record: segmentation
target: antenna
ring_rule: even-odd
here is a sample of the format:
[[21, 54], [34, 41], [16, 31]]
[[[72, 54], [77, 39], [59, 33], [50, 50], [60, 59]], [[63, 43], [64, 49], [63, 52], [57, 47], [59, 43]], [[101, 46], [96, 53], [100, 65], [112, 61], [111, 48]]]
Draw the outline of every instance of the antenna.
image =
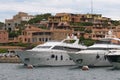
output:
[[93, 0], [91, 0], [91, 14], [93, 14]]

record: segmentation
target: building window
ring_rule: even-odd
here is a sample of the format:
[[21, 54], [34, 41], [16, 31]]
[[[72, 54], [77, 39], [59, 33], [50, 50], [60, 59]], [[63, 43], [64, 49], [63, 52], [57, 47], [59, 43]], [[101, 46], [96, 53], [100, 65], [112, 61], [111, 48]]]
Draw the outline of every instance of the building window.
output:
[[41, 38], [39, 38], [39, 41], [41, 41]]
[[48, 40], [48, 38], [45, 38], [45, 42], [49, 41]]
[[30, 38], [28, 38], [28, 42], [30, 42]]
[[32, 38], [32, 42], [37, 42], [37, 38]]
[[44, 42], [44, 38], [42, 38], [43, 43]]
[[27, 33], [27, 35], [30, 35], [30, 33]]
[[18, 26], [17, 22], [16, 24], [15, 22], [15, 26]]
[[12, 24], [8, 23], [9, 26]]
[[11, 31], [13, 29], [9, 28], [8, 27], [8, 31]]
[[27, 41], [26, 37], [25, 39], [25, 43]]

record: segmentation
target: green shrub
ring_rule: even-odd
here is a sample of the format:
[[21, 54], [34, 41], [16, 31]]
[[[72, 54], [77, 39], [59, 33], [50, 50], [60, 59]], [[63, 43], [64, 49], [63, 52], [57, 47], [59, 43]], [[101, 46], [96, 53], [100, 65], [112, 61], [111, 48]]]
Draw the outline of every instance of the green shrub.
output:
[[0, 53], [5, 53], [9, 51], [6, 49], [0, 49]]

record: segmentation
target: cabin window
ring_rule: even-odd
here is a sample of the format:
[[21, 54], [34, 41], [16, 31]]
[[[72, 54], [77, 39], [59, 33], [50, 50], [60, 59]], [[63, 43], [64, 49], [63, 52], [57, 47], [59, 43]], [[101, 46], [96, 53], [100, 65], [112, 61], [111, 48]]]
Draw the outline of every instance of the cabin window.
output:
[[63, 60], [63, 55], [61, 55], [61, 60]]
[[100, 58], [99, 54], [97, 54], [96, 59], [99, 59]]
[[53, 49], [64, 50], [64, 47], [62, 46], [57, 46], [53, 47]]
[[77, 59], [76, 62], [81, 63], [83, 62], [83, 59]]
[[58, 56], [57, 57], [56, 55], [55, 60], [58, 60]]
[[104, 57], [105, 61], [107, 58], [105, 55]]
[[50, 48], [52, 46], [39, 46], [36, 48]]
[[31, 60], [28, 58], [23, 59], [28, 62]]
[[93, 48], [87, 48], [87, 50], [106, 50], [110, 48], [101, 48], [103, 47], [99, 48], [95, 47]]
[[52, 48], [55, 49], [62, 50], [71, 51], [80, 51], [82, 49], [78, 48], [74, 48], [63, 46], [56, 46]]
[[52, 53], [51, 58], [55, 58], [55, 55], [53, 54]]
[[50, 58], [47, 58], [47, 62], [49, 59]]
[[64, 48], [68, 51], [80, 51], [82, 49], [78, 48], [76, 48], [66, 47]]
[[[120, 57], [118, 56], [114, 56], [112, 57], [111, 57], [110, 61], [113, 62], [120, 62]], [[109, 58], [109, 57], [108, 56], [108, 58]]]
[[73, 59], [69, 57], [69, 60], [71, 60]]

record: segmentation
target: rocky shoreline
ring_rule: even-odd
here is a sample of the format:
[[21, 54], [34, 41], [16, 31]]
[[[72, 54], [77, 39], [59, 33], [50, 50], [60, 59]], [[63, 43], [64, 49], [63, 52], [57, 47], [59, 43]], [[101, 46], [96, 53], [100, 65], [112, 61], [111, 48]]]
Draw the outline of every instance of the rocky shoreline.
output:
[[0, 56], [0, 63], [21, 63], [21, 60], [16, 56]]

